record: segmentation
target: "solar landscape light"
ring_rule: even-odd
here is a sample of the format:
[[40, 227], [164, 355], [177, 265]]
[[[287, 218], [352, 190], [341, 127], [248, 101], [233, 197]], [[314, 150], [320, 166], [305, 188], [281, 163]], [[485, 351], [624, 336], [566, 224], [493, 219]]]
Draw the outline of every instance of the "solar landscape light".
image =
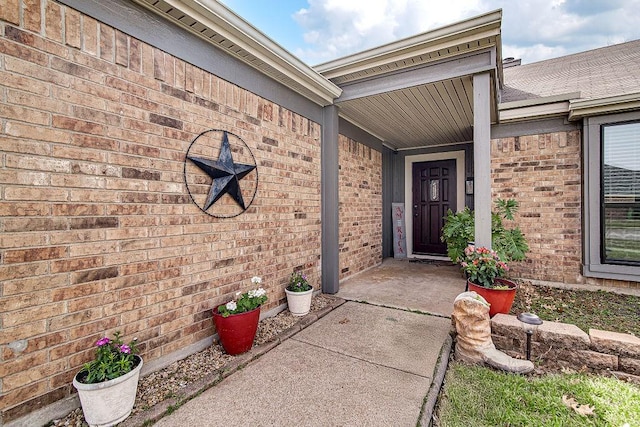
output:
[[531, 361], [531, 338], [538, 328], [543, 322], [536, 314], [532, 313], [525, 313], [518, 314], [517, 318], [521, 323], [521, 325], [526, 334], [527, 338], [526, 349], [526, 359]]

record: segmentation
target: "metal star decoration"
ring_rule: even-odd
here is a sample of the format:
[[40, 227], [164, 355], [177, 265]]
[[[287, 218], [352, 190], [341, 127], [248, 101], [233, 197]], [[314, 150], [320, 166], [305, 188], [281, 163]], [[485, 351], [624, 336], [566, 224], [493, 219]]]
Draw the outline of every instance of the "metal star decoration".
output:
[[257, 167], [253, 165], [234, 163], [228, 138], [227, 132], [224, 131], [218, 160], [214, 160], [197, 157], [188, 156], [187, 158], [191, 161], [199, 168], [212, 178], [212, 183], [207, 196], [204, 206], [205, 211], [209, 208], [226, 193], [230, 195], [244, 211], [246, 208], [240, 187], [239, 181]]

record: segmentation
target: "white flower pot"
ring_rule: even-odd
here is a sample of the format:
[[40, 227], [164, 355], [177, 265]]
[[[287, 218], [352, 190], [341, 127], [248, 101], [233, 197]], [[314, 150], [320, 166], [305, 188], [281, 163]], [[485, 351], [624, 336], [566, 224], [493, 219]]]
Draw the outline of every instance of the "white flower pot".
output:
[[287, 297], [288, 308], [292, 315], [297, 316], [303, 316], [309, 313], [310, 309], [311, 301], [312, 297], [313, 289], [307, 291], [301, 292], [294, 292], [290, 291], [285, 288], [285, 290]]
[[143, 364], [142, 358], [135, 356], [139, 358], [139, 363], [136, 368], [124, 375], [108, 381], [91, 384], [82, 383], [77, 380], [78, 374], [73, 378], [73, 385], [77, 389], [81, 403], [85, 420], [90, 426], [103, 427], [113, 426], [127, 418], [130, 414], [134, 406], [140, 372]]

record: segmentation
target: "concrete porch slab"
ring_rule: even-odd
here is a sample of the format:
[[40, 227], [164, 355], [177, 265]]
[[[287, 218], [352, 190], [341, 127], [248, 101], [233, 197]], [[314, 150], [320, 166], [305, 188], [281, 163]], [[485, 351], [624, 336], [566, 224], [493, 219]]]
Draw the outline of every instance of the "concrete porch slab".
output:
[[389, 258], [384, 260], [382, 264], [346, 280], [340, 283], [340, 291], [335, 295], [346, 300], [365, 301], [372, 304], [424, 312], [449, 317], [453, 310], [453, 302], [456, 296], [464, 291], [466, 283], [461, 274], [458, 266], [431, 264]]

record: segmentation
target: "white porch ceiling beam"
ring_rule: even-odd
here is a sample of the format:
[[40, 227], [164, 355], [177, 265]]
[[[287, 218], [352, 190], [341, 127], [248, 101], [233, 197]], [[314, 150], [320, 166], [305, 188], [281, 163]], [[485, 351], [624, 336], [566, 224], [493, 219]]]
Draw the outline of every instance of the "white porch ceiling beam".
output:
[[375, 77], [354, 83], [342, 85], [342, 95], [336, 100], [336, 104], [347, 101], [427, 84], [445, 80], [457, 78], [486, 71], [495, 70], [496, 55], [491, 53], [493, 49], [488, 49], [461, 57], [402, 70], [398, 72], [379, 77]]

